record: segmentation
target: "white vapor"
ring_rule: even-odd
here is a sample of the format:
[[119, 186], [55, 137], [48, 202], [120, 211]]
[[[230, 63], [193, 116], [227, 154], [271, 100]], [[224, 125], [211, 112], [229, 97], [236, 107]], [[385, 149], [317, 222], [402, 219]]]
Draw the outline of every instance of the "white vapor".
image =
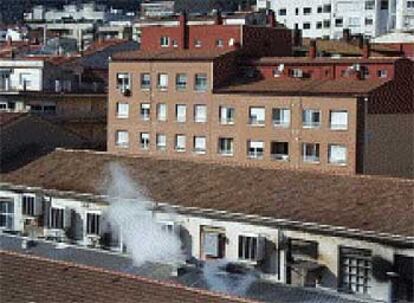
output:
[[[154, 204], [144, 193], [144, 189], [136, 182], [131, 179], [126, 169], [122, 167], [117, 163], [111, 162], [108, 167], [109, 169], [109, 179], [105, 191], [109, 198], [109, 206], [105, 212], [104, 216], [112, 231], [119, 232], [123, 243], [127, 248], [127, 252], [131, 257], [136, 266], [140, 266], [147, 262], [156, 263], [181, 263], [185, 261], [185, 257], [181, 247], [181, 242], [177, 233], [165, 231], [155, 219], [152, 209]], [[169, 214], [172, 218], [174, 214]]]

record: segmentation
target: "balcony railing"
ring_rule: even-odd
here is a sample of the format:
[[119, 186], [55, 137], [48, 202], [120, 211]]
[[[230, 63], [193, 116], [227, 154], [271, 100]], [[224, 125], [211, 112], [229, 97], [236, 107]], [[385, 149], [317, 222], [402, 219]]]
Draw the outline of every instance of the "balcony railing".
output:
[[263, 159], [263, 151], [249, 151], [248, 153], [248, 157], [251, 159]]

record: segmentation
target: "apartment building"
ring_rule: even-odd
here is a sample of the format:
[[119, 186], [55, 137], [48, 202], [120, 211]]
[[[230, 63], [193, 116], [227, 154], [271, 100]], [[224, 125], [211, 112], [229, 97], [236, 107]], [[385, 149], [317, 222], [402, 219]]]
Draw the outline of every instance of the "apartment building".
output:
[[[413, 65], [411, 60], [394, 58], [371, 58], [366, 44], [363, 57], [338, 59], [316, 57], [317, 50], [313, 47], [306, 58], [284, 57], [264, 57], [239, 60], [239, 54], [246, 54], [242, 47], [237, 51], [227, 50], [177, 49], [169, 51], [155, 50], [113, 55], [109, 76], [108, 138], [107, 145], [110, 153], [187, 159], [197, 161], [208, 161], [278, 168], [312, 170], [341, 173], [387, 174], [397, 176], [413, 176], [413, 166], [410, 159], [413, 151], [413, 145], [410, 137], [413, 131], [412, 77]], [[397, 145], [400, 154], [393, 153]], [[250, 45], [246, 38], [243, 44]]]
[[99, 189], [107, 185], [108, 163], [115, 162], [127, 169], [136, 184], [145, 185], [145, 192], [156, 204], [152, 216], [164, 231], [179, 234], [188, 259], [195, 258], [201, 261], [219, 262], [224, 259], [256, 272], [260, 279], [276, 283], [319, 288], [320, 294], [327, 290], [349, 293], [349, 301], [410, 302], [414, 301], [412, 266], [414, 256], [412, 226], [412, 180], [359, 176], [330, 175], [278, 170], [265, 170], [258, 168], [224, 167], [220, 165], [136, 157], [132, 158], [98, 153], [60, 150], [52, 153], [18, 170], [3, 176], [3, 182], [0, 187], [0, 231], [33, 237], [120, 252], [124, 242], [115, 230], [104, 228], [109, 197], [100, 195]]
[[366, 1], [356, 0], [349, 1], [341, 0], [315, 0], [311, 1], [297, 0], [293, 1], [289, 0], [257, 0], [257, 9], [266, 9], [270, 8], [277, 12], [277, 20], [292, 29], [299, 29], [303, 31], [303, 36], [310, 38], [324, 38], [337, 39], [341, 37], [343, 28], [349, 28], [353, 34], [362, 34], [367, 37], [376, 37], [392, 30], [413, 30], [414, 26], [412, 23], [412, 1], [402, 0], [364, 0]]

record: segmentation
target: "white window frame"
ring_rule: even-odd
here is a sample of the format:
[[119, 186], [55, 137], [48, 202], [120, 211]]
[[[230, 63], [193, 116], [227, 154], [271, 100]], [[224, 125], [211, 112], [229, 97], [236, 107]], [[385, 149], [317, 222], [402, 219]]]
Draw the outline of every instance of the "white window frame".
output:
[[[317, 109], [304, 109], [302, 113], [302, 124], [303, 128], [319, 128], [321, 125], [321, 111]], [[313, 121], [315, 117], [316, 113], [318, 115], [319, 119], [319, 121]]]
[[263, 140], [248, 140], [247, 143], [247, 154], [250, 160], [251, 159], [263, 159], [264, 156], [265, 144]]
[[[151, 86], [151, 74], [149, 73], [141, 73], [140, 76], [140, 84], [141, 90], [150, 90]], [[148, 75], [149, 79], [145, 79]]]
[[[253, 106], [249, 107], [249, 124], [253, 126], [264, 126], [265, 124], [266, 115], [266, 111], [265, 107], [257, 106]], [[256, 114], [253, 113], [258, 110], [262, 111], [264, 112], [260, 115]], [[261, 116], [263, 117], [258, 117]]]
[[131, 90], [131, 78], [130, 74], [125, 72], [120, 72], [122, 73], [117, 73], [116, 76], [117, 81], [116, 84], [116, 88], [121, 90], [122, 91], [127, 90]]
[[[65, 219], [66, 221], [65, 214], [65, 208], [60, 206], [52, 206], [49, 211], [50, 212], [49, 215], [50, 220], [49, 221], [49, 229], [56, 230], [63, 230], [65, 227]], [[62, 214], [60, 217], [60, 215], [56, 218], [54, 218], [53, 214], [53, 210], [56, 210], [59, 214], [61, 213]]]
[[[272, 115], [273, 125], [276, 127], [286, 128], [290, 127], [291, 115], [291, 110], [288, 108], [273, 108], [272, 111]], [[279, 118], [275, 117], [275, 116], [279, 115]]]
[[[220, 137], [218, 141], [218, 153], [222, 156], [233, 156], [234, 154], [234, 140], [233, 138], [225, 137]], [[226, 148], [224, 149], [222, 149], [222, 142], [225, 142]]]
[[116, 110], [117, 118], [120, 119], [127, 119], [129, 116], [129, 103], [125, 102], [117, 102], [116, 105]]
[[[167, 146], [167, 138], [165, 134], [156, 134], [156, 146], [157, 150], [166, 150]], [[163, 138], [162, 140], [160, 139]]]
[[265, 238], [259, 235], [253, 234], [238, 234], [238, 259], [242, 261], [252, 262], [256, 262], [262, 259], [264, 255]]
[[[185, 152], [186, 150], [186, 136], [183, 134], [177, 134], [175, 137], [175, 151], [178, 152]], [[184, 144], [179, 144], [179, 143], [183, 143]]]
[[157, 88], [160, 90], [168, 90], [168, 74], [166, 73], [158, 73], [157, 78]]
[[194, 90], [198, 92], [203, 92], [207, 91], [208, 87], [208, 81], [207, 74], [205, 73], [196, 73], [194, 77]]
[[233, 125], [235, 122], [235, 110], [233, 107], [225, 106], [220, 106], [219, 109], [219, 118], [220, 124], [225, 125]]
[[[205, 136], [194, 136], [193, 143], [193, 149], [194, 153], [199, 154], [205, 154], [206, 152], [207, 145], [206, 138]], [[199, 143], [204, 142], [201, 144]]]
[[[330, 129], [333, 130], [348, 130], [348, 125], [349, 115], [347, 110], [331, 110], [330, 113]], [[341, 116], [341, 120], [347, 120], [341, 123], [338, 123], [333, 121], [335, 116], [338, 115], [338, 116], [342, 114], [342, 115], [346, 115], [346, 118], [344, 119]]]
[[22, 214], [25, 216], [35, 216], [36, 214], [36, 196], [33, 194], [23, 194], [22, 197]]
[[185, 123], [187, 119], [187, 105], [183, 104], [176, 104], [175, 112], [176, 116], [176, 122], [181, 123]]
[[[303, 143], [302, 146], [302, 156], [303, 162], [310, 163], [320, 163], [320, 144], [318, 143]], [[307, 155], [307, 150], [308, 145], [311, 147], [312, 144], [312, 155]]]
[[[273, 160], [284, 161], [290, 160], [289, 159], [289, 142], [287, 141], [272, 141], [271, 144], [271, 156]], [[276, 153], [272, 153], [272, 148], [273, 144], [279, 144], [277, 143], [282, 144], [287, 144], [288, 150], [287, 154]]]
[[[115, 135], [115, 143], [117, 147], [124, 148], [128, 148], [129, 144], [129, 132], [126, 130], [116, 130]], [[125, 136], [125, 140], [121, 141], [120, 140], [120, 134], [124, 134]]]
[[140, 145], [141, 149], [146, 150], [148, 150], [150, 145], [150, 134], [147, 132], [141, 132], [140, 135]]
[[160, 45], [161, 47], [165, 47], [165, 48], [170, 46], [170, 38], [167, 36], [161, 36], [160, 39]]
[[167, 121], [168, 112], [168, 108], [166, 103], [158, 103], [157, 106], [157, 120], [163, 122]]
[[198, 104], [194, 105], [194, 122], [197, 123], [206, 123], [207, 121], [207, 105], [203, 104]]
[[[15, 206], [14, 200], [10, 199], [0, 199], [0, 203], [3, 204], [3, 202], [6, 206], [5, 207], [5, 211], [0, 212], [0, 216], [3, 217], [4, 217], [4, 221], [5, 225], [1, 225], [0, 228], [1, 229], [9, 230], [13, 230], [14, 228], [14, 209], [16, 205]], [[12, 205], [12, 207], [9, 206]]]
[[[177, 73], [176, 76], [176, 90], [181, 91], [186, 89], [187, 87], [188, 82], [188, 78], [186, 73]], [[182, 80], [183, 77], [185, 81]]]
[[145, 121], [149, 121], [150, 119], [150, 113], [151, 104], [149, 103], [141, 103], [140, 106], [140, 114], [141, 120]]
[[[85, 230], [87, 235], [100, 235], [101, 227], [101, 213], [99, 212], [92, 212], [88, 211], [90, 212], [86, 212], [86, 230]], [[91, 216], [93, 216], [97, 218], [97, 220], [95, 220], [95, 224], [92, 223], [94, 222], [89, 222], [90, 215]], [[96, 228], [96, 233], [95, 231]]]
[[[348, 154], [347, 146], [340, 144], [329, 144], [328, 147], [328, 163], [336, 165], [344, 166], [347, 165], [347, 152]], [[344, 155], [343, 159], [337, 159], [332, 157], [334, 153], [333, 148], [343, 149], [340, 152], [344, 154]]]

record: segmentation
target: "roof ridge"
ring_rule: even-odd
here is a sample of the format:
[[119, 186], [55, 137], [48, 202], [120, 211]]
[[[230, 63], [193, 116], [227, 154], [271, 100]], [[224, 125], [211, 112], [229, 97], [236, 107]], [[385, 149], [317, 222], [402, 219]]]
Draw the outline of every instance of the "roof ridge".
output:
[[100, 268], [88, 265], [59, 260], [51, 259], [44, 257], [37, 256], [24, 254], [16, 252], [0, 249], [0, 254], [6, 255], [45, 262], [66, 266], [68, 266], [84, 270], [115, 275], [121, 277], [147, 283], [155, 284], [161, 286], [169, 288], [176, 288], [184, 290], [190, 292], [212, 297], [231, 300], [235, 302], [246, 303], [254, 303], [259, 302], [249, 299], [235, 296], [231, 296], [223, 294], [202, 289], [188, 287], [181, 284], [170, 282], [161, 281], [127, 273], [114, 271], [112, 270]]

